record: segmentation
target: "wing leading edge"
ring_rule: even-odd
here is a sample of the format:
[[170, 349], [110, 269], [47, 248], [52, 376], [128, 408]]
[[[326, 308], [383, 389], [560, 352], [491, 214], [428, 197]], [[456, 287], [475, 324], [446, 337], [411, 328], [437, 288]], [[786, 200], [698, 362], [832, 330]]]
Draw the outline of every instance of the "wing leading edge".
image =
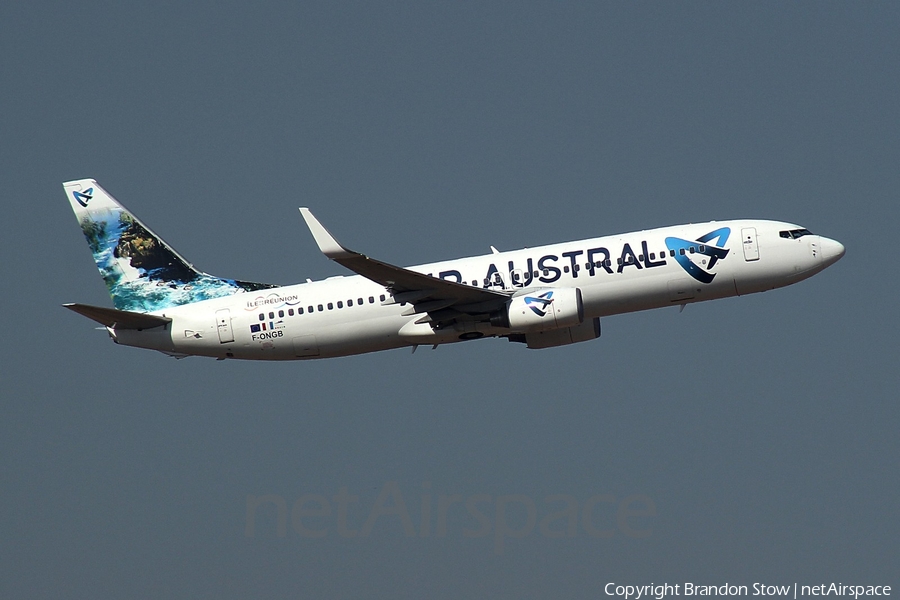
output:
[[343, 266], [385, 287], [393, 296], [385, 303], [409, 303], [413, 306], [403, 314], [428, 314], [417, 322], [445, 323], [464, 318], [470, 320], [490, 313], [504, 306], [510, 297], [507, 293], [479, 288], [437, 278], [377, 260], [342, 246], [320, 223], [307, 208], [299, 208], [301, 213], [317, 244], [325, 256]]

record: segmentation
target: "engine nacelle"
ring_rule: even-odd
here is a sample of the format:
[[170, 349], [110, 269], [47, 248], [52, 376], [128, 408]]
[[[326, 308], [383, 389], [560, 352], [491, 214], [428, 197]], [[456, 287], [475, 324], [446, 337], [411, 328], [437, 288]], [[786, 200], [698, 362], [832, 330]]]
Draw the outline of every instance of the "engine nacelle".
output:
[[512, 334], [507, 337], [512, 342], [526, 343], [529, 349], [539, 349], [566, 345], [598, 338], [600, 334], [600, 319], [595, 317], [576, 326], [552, 330], [531, 332], [523, 334]]
[[515, 296], [510, 300], [506, 312], [492, 316], [491, 323], [496, 326], [508, 327], [514, 331], [521, 332], [545, 331], [570, 327], [581, 324], [584, 319], [584, 309], [581, 291], [577, 288], [545, 288]]

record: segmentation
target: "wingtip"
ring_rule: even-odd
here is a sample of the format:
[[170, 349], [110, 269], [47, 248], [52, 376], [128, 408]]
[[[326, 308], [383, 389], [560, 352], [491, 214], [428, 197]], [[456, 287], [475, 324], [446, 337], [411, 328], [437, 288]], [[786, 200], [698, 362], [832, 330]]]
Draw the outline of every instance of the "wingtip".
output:
[[315, 217], [309, 209], [305, 207], [300, 207], [299, 210], [322, 253], [330, 259], [344, 258], [352, 256], [355, 254], [344, 247], [339, 243]]

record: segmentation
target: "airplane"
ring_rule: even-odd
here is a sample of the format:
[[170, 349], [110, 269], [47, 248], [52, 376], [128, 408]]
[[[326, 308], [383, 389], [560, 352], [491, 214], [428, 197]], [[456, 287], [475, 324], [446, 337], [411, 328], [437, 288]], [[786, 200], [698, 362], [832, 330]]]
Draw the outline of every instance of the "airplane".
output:
[[767, 291], [805, 280], [838, 261], [846, 253], [842, 244], [795, 224], [766, 220], [738, 220], [682, 225], [502, 252], [491, 246], [491, 254], [408, 267], [395, 266], [346, 248], [305, 208], [298, 209], [323, 255], [356, 274], [285, 286], [221, 278], [201, 272], [144, 225], [91, 178], [62, 184], [116, 308], [73, 303], [62, 305], [103, 325], [114, 343], [155, 350], [174, 357], [203, 356], [220, 359], [287, 360], [337, 357], [405, 347], [432, 346], [497, 336], [536, 350], [598, 339], [601, 317], [697, 302]]

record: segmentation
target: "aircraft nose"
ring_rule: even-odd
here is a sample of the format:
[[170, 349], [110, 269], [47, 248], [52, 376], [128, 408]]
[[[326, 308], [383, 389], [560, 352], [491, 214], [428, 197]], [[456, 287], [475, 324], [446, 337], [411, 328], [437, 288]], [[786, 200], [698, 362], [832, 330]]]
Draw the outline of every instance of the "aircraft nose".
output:
[[822, 258], [823, 262], [828, 266], [838, 261], [845, 253], [845, 247], [838, 241], [823, 237], [820, 237], [820, 242]]

